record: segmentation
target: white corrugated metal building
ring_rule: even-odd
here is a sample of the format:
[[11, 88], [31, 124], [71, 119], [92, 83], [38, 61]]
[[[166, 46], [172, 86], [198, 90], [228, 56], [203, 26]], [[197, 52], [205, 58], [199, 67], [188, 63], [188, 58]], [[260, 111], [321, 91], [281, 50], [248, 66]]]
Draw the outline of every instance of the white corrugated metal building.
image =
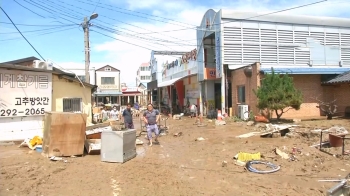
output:
[[[340, 18], [320, 17], [289, 15], [234, 11], [230, 10], [221, 10], [216, 12], [210, 8], [204, 15], [200, 25], [197, 30], [198, 56], [198, 78], [202, 85], [202, 95], [207, 95], [202, 99], [209, 101], [217, 99], [214, 92], [221, 94], [221, 104], [216, 103], [216, 108], [221, 108], [224, 112], [228, 107], [232, 107], [232, 103], [226, 104], [231, 100], [225, 92], [231, 88], [230, 84], [230, 78], [226, 80], [226, 75], [230, 77], [230, 71], [225, 70], [234, 70], [251, 64], [257, 62], [261, 62], [261, 69], [282, 68], [289, 68], [293, 73], [293, 68], [301, 67], [320, 68], [336, 70], [336, 74], [341, 73], [350, 68], [350, 19]], [[206, 74], [211, 69], [215, 69], [216, 73], [216, 79], [207, 79]], [[226, 88], [226, 82], [229, 88]]]

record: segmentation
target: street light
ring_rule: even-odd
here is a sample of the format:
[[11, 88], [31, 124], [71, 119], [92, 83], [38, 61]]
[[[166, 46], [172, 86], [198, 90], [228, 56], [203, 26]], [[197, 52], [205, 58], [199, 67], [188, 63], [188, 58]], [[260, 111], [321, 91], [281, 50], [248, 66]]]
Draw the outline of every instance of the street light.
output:
[[90, 55], [89, 38], [89, 26], [91, 26], [90, 20], [96, 19], [98, 16], [98, 14], [96, 13], [92, 13], [88, 20], [88, 17], [84, 17], [84, 22], [82, 23], [83, 31], [84, 29], [84, 34], [85, 56], [85, 82], [90, 83], [89, 67], [90, 63]]

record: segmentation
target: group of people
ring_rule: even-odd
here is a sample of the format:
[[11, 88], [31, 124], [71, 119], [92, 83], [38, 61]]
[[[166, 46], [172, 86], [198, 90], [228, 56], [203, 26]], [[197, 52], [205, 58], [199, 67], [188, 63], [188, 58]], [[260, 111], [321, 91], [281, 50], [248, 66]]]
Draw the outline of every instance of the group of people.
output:
[[[142, 118], [146, 126], [147, 132], [147, 138], [149, 141], [149, 145], [151, 146], [153, 145], [152, 136], [153, 131], [155, 134], [154, 140], [157, 144], [158, 143], [159, 131], [157, 123], [160, 121], [160, 115], [159, 111], [154, 109], [152, 104], [147, 104], [147, 109], [144, 113]], [[134, 129], [133, 117], [131, 109], [132, 107], [130, 103], [128, 103], [126, 109], [125, 109], [121, 112], [117, 110], [117, 106], [113, 106], [113, 110], [108, 113], [106, 109], [106, 107], [104, 107], [101, 113], [102, 115], [102, 119], [106, 118], [110, 119], [117, 120], [121, 119], [122, 122], [124, 122], [126, 128], [130, 129]]]

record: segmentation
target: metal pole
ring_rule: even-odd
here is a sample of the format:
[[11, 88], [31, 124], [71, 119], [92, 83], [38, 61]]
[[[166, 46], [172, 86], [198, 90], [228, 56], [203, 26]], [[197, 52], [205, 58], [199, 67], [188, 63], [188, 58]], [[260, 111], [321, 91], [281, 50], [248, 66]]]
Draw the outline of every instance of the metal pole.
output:
[[89, 21], [87, 17], [85, 17], [84, 20], [83, 26], [84, 34], [85, 56], [85, 82], [90, 83], [89, 67], [90, 61], [90, 56], [89, 39]]

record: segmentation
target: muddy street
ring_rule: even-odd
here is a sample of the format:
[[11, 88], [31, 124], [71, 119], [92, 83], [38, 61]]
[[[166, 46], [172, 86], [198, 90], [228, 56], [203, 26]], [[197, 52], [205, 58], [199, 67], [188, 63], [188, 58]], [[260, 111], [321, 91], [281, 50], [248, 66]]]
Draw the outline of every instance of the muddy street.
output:
[[[105, 195], [134, 196], [195, 195], [242, 195], [246, 196], [267, 195], [326, 195], [326, 191], [336, 184], [327, 182], [317, 182], [323, 179], [337, 179], [344, 178], [350, 171], [349, 156], [335, 157], [308, 146], [319, 143], [319, 138], [317, 134], [297, 134], [293, 137], [263, 138], [256, 136], [240, 139], [235, 136], [253, 131], [256, 126], [247, 126], [245, 122], [239, 122], [227, 121], [227, 125], [215, 126], [214, 122], [204, 121], [208, 126], [200, 127], [193, 125], [194, 119], [185, 118], [181, 120], [168, 120], [169, 130], [168, 135], [160, 137], [160, 144], [149, 147], [144, 137], [138, 137], [145, 143], [137, 148], [137, 157], [123, 164], [100, 162], [100, 155], [87, 155], [83, 157], [68, 157], [66, 162], [62, 161], [53, 162], [38, 153], [27, 148], [19, 148], [15, 145], [6, 145], [0, 146], [1, 171], [0, 176], [0, 195], [8, 196], [37, 195], [60, 196]], [[233, 158], [239, 152], [255, 153], [259, 152], [263, 155], [262, 159], [269, 161], [281, 167], [279, 171], [269, 174], [258, 174], [247, 171], [244, 167], [235, 164]], [[318, 121], [302, 121], [299, 129], [311, 129], [338, 125], [350, 130], [350, 120]], [[276, 147], [288, 154], [292, 151], [293, 146], [297, 146], [302, 151], [297, 156], [297, 160], [293, 161], [283, 159], [273, 151]], [[181, 136], [174, 138], [173, 134], [183, 132]], [[222, 161], [228, 162], [223, 168]], [[339, 154], [341, 149], [335, 149]], [[205, 139], [196, 141], [200, 137]], [[267, 169], [259, 166], [258, 169]]]

